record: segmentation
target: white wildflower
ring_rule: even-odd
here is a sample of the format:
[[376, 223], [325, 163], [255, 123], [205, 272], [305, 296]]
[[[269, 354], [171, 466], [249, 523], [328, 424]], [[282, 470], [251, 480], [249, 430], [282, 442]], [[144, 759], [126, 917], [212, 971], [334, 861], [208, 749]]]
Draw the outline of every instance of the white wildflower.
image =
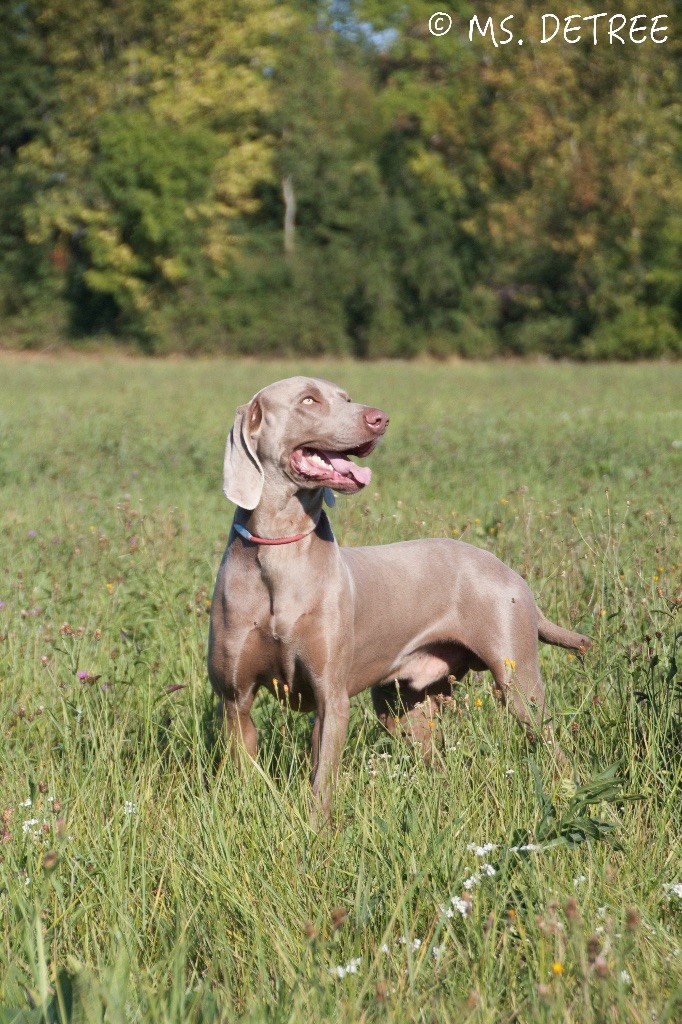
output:
[[384, 954], [388, 954], [389, 952], [389, 947], [387, 943], [383, 943], [381, 947], [380, 948], [380, 952]]
[[632, 981], [630, 974], [626, 969], [621, 970], [619, 977], [621, 981], [624, 985], [630, 985]]
[[459, 913], [462, 917], [466, 917], [471, 912], [471, 901], [454, 895], [451, 899], [452, 907], [455, 908], [446, 915], [450, 917], [453, 916], [455, 911]]
[[467, 847], [468, 850], [472, 852], [478, 857], [482, 857], [496, 848], [496, 844], [488, 843], [480, 846], [471, 842]]
[[573, 880], [574, 887], [578, 887], [588, 880], [586, 875], [583, 874], [576, 876]]
[[682, 899], [682, 882], [678, 882], [674, 883], [666, 884], [665, 889], [668, 891], [669, 895], [674, 895], [681, 899]]
[[480, 882], [482, 876], [478, 873], [475, 873], [463, 881], [463, 888], [468, 891], [469, 891]]
[[39, 819], [33, 818], [24, 821], [22, 825], [22, 830], [25, 835], [31, 832], [32, 828], [39, 823]]
[[331, 970], [332, 975], [334, 975], [338, 978], [341, 979], [350, 974], [356, 974], [362, 959], [361, 956], [350, 960], [348, 964], [344, 965], [338, 965]]
[[496, 874], [496, 870], [492, 864], [488, 863], [482, 863], [480, 867], [481, 873], [486, 876], [490, 877]]
[[124, 804], [124, 813], [131, 815], [137, 813], [137, 805], [132, 801], [126, 800]]
[[27, 799], [19, 804], [20, 807], [25, 807], [27, 808], [32, 806], [32, 800], [29, 796]]

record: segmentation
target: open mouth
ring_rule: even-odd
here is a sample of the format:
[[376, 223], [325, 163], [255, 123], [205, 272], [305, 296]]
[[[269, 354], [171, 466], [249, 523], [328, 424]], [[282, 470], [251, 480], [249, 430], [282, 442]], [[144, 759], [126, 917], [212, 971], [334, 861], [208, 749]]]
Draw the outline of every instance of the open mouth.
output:
[[341, 451], [334, 451], [305, 446], [293, 450], [290, 460], [292, 467], [296, 473], [321, 485], [343, 490], [356, 491], [364, 487], [370, 482], [372, 473], [368, 467], [360, 466], [350, 460], [351, 456], [363, 458], [371, 453], [378, 439], [373, 439], [359, 446]]

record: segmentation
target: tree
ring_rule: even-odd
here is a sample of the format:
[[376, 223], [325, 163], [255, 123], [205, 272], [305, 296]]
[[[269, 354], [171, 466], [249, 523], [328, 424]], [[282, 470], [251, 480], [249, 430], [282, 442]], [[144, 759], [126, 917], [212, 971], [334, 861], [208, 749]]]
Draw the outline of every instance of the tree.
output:
[[[579, 357], [657, 355], [679, 351], [682, 332], [682, 186], [680, 132], [682, 14], [669, 0], [654, 8], [672, 18], [669, 44], [593, 45], [588, 28], [579, 44], [540, 44], [541, 0], [451, 0], [452, 32], [438, 39], [429, 30], [430, 0], [319, 0], [125, 0], [13, 0], [0, 11], [0, 267], [0, 315], [45, 315], [66, 306], [72, 333], [113, 332], [157, 351], [169, 346], [255, 352], [350, 352], [358, 356], [539, 351]], [[498, 45], [468, 28], [474, 13], [482, 26], [509, 17], [525, 45]], [[636, 0], [622, 0], [624, 15], [640, 13]], [[554, 4], [558, 17], [575, 11], [566, 0]]]
[[38, 30], [35, 5], [30, 3], [8, 3], [0, 9], [0, 311], [6, 315], [13, 315], [34, 296], [38, 295], [51, 271], [45, 253], [26, 241], [21, 210], [32, 201], [32, 191], [16, 172], [17, 152], [40, 133], [43, 118], [49, 114], [54, 78], [52, 66], [45, 60], [43, 41]]
[[254, 186], [272, 175], [273, 140], [262, 130], [263, 119], [272, 105], [268, 73], [272, 37], [286, 22], [286, 13], [270, 0], [253, 0], [248, 4], [209, 0], [199, 8], [188, 0], [135, 0], [115, 8], [103, 0], [90, 0], [75, 6], [63, 0], [41, 0], [41, 23], [47, 34], [52, 62], [58, 69], [58, 96], [54, 111], [41, 135], [20, 150], [21, 172], [36, 188], [36, 201], [25, 213], [29, 239], [36, 243], [64, 245], [68, 253], [68, 288], [77, 308], [76, 324], [86, 330], [104, 326], [151, 335], [166, 288], [184, 281], [190, 272], [191, 248], [219, 272], [224, 270], [234, 238], [231, 222], [254, 209]]

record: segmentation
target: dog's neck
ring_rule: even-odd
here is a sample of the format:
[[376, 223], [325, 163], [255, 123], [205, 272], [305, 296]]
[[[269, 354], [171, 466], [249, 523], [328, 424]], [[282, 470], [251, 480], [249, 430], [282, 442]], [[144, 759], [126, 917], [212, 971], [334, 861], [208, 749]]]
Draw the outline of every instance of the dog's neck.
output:
[[323, 521], [327, 524], [326, 518], [323, 514], [324, 489], [300, 490], [293, 494], [275, 490], [268, 492], [265, 487], [259, 504], [251, 511], [239, 508], [235, 516], [235, 521], [244, 527], [257, 538], [278, 539], [311, 535], [318, 530]]

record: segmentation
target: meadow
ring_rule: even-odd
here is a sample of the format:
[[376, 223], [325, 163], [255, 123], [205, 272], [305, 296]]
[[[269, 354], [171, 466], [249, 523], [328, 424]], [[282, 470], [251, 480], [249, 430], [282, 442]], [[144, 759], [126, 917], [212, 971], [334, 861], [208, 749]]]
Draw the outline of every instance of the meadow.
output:
[[[140, 360], [90, 357], [32, 358], [4, 355], [0, 368], [0, 1022], [311, 1022], [674, 1022], [682, 1019], [682, 680], [680, 675], [682, 366], [661, 364], [395, 363]], [[331, 516], [340, 543], [354, 545], [433, 535], [458, 537], [491, 550], [526, 576], [544, 613], [595, 638], [584, 661], [563, 651], [542, 647], [542, 668], [568, 770], [557, 777], [548, 750], [530, 748], [517, 725], [493, 697], [489, 676], [474, 674], [455, 688], [430, 765], [404, 740], [392, 741], [377, 727], [368, 693], [355, 700], [330, 824], [316, 832], [308, 825], [310, 720], [261, 697], [256, 704], [260, 759], [240, 775], [221, 759], [205, 660], [210, 595], [233, 511], [220, 492], [223, 445], [236, 406], [272, 379], [308, 371], [345, 385], [355, 399], [386, 409], [392, 424], [371, 460], [373, 482], [356, 498], [339, 499]]]

